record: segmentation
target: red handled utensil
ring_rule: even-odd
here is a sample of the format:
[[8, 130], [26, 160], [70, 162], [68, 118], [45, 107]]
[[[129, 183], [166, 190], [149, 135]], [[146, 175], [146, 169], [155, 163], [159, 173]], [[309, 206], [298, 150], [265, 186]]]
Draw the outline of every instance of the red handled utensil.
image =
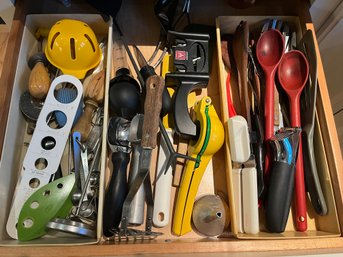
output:
[[237, 115], [231, 99], [231, 93], [230, 78], [231, 80], [230, 72], [229, 72], [227, 77], [226, 84], [227, 100], [228, 106], [229, 118], [233, 118], [232, 117]]
[[[300, 110], [300, 95], [306, 84], [309, 73], [309, 65], [307, 60], [303, 53], [297, 50], [293, 50], [284, 54], [284, 55], [279, 64], [278, 73], [279, 80], [282, 87], [288, 95], [290, 104], [291, 127], [301, 127]], [[306, 199], [304, 175], [302, 148], [302, 138], [300, 135], [299, 142], [298, 155], [296, 164], [295, 179], [296, 209], [296, 227], [298, 231], [306, 231], [307, 229]]]
[[[282, 57], [284, 53], [284, 39], [282, 35], [279, 31], [271, 29], [262, 33], [257, 43], [256, 50], [257, 59], [261, 66], [265, 74], [266, 79], [264, 111], [265, 121], [265, 140], [267, 140], [273, 136], [274, 132], [274, 80], [276, 71]], [[269, 173], [270, 168], [269, 168], [271, 161], [271, 151], [268, 145], [266, 150], [267, 150], [265, 162], [265, 168], [264, 173], [267, 178]]]

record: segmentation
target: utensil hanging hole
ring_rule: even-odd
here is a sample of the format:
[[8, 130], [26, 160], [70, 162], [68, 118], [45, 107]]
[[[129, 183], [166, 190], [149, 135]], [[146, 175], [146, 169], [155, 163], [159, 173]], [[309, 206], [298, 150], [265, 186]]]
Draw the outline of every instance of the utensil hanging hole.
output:
[[34, 223], [32, 219], [28, 218], [24, 220], [23, 223], [23, 227], [26, 228], [31, 228], [32, 227]]
[[64, 127], [67, 122], [66, 122], [63, 124], [58, 124], [56, 120], [56, 116], [60, 116], [60, 119], [63, 120], [67, 121], [67, 117], [63, 111], [57, 111], [57, 110], [49, 113], [46, 118], [46, 124], [52, 129], [60, 129]]
[[31, 188], [35, 188], [39, 187], [40, 184], [40, 180], [37, 178], [33, 178], [29, 181], [29, 185]]
[[39, 158], [35, 161], [35, 165], [36, 169], [40, 170], [44, 170], [48, 165], [48, 161], [44, 158]]
[[219, 218], [222, 218], [223, 215], [222, 212], [216, 212], [216, 216]]
[[50, 190], [46, 190], [43, 192], [43, 196], [46, 197], [50, 196]]
[[30, 205], [31, 208], [33, 209], [37, 209], [39, 207], [39, 203], [37, 201], [33, 201]]
[[163, 212], [159, 212], [158, 215], [159, 222], [160, 220], [161, 222], [164, 221], [165, 217], [164, 213]]
[[304, 222], [305, 221], [305, 217], [301, 216], [299, 216], [298, 221], [300, 222]]
[[63, 184], [62, 183], [58, 183], [60, 184], [57, 184], [57, 188], [62, 189], [63, 188]]

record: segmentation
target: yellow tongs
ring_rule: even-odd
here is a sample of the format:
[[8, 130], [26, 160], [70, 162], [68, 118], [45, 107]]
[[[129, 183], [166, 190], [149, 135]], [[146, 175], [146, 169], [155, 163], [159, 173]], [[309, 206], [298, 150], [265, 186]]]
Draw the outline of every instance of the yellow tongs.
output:
[[215, 110], [210, 97], [204, 97], [203, 99], [195, 103], [194, 108], [196, 118], [196, 122], [199, 126], [200, 130], [198, 134], [199, 135], [196, 141], [190, 141], [188, 148], [188, 155], [198, 160], [196, 161], [187, 161], [185, 168], [183, 172], [174, 210], [173, 225], [172, 230], [174, 234], [181, 236], [191, 231], [191, 216], [195, 199], [198, 189], [200, 183], [206, 168], [213, 155], [220, 149], [224, 142], [224, 128]]

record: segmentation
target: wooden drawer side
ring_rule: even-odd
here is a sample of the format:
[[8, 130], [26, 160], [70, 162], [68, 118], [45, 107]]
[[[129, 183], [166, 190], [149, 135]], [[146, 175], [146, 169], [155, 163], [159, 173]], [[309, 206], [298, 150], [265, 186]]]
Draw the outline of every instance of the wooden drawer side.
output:
[[323, 136], [327, 159], [328, 159], [328, 163], [335, 196], [337, 211], [340, 223], [341, 232], [343, 228], [343, 172], [342, 174], [343, 169], [342, 154], [340, 147], [337, 131], [335, 123], [331, 104], [329, 95], [323, 66], [313, 24], [311, 23], [307, 23], [305, 28], [312, 30], [315, 40], [316, 49], [318, 65], [318, 86], [317, 109], [318, 115], [321, 119], [320, 125]]

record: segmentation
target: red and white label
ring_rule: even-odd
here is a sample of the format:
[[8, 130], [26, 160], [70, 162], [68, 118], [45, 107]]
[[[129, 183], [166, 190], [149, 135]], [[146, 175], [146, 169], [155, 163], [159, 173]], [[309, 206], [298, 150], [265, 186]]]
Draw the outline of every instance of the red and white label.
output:
[[175, 60], [183, 61], [188, 60], [188, 52], [184, 51], [177, 50], [176, 52], [175, 50]]

